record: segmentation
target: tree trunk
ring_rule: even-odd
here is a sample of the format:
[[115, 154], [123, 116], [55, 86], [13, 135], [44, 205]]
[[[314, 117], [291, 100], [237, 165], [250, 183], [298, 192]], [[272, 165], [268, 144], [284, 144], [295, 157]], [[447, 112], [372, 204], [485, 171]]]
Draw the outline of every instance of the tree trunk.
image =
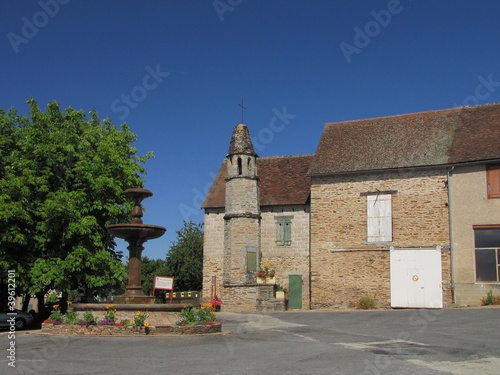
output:
[[30, 300], [31, 296], [29, 293], [26, 293], [22, 306], [22, 311], [23, 311], [27, 312], [28, 310]]
[[[46, 308], [45, 305], [45, 300], [44, 295], [46, 294], [42, 291], [36, 294], [37, 301], [38, 311], [35, 318], [35, 324], [40, 327], [42, 322], [48, 317]], [[48, 314], [50, 314], [50, 309], [49, 312]]]
[[67, 310], [68, 304], [67, 305], [68, 299], [68, 292], [62, 292], [62, 295], [60, 300], [61, 312], [61, 313], [65, 314]]

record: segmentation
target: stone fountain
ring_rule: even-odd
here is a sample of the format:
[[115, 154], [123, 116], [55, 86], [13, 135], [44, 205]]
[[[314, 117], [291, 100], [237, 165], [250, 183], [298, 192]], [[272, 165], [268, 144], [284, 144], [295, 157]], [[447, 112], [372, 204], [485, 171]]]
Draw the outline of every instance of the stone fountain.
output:
[[114, 302], [118, 304], [154, 304], [154, 296], [147, 296], [143, 293], [141, 283], [141, 255], [144, 248], [143, 244], [149, 240], [159, 238], [166, 232], [166, 228], [154, 225], [143, 224], [142, 218], [143, 214], [141, 206], [142, 200], [152, 196], [152, 192], [146, 189], [138, 188], [124, 190], [124, 194], [133, 200], [134, 204], [132, 212], [132, 219], [130, 224], [114, 224], [107, 226], [107, 230], [110, 235], [123, 239], [129, 244], [128, 248], [129, 252], [129, 278], [125, 293], [114, 298]]

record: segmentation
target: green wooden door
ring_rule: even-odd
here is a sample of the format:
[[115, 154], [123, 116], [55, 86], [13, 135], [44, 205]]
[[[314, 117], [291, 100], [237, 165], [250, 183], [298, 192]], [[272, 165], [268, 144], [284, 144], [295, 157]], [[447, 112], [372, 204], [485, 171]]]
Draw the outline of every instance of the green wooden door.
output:
[[291, 309], [302, 309], [302, 275], [289, 275], [289, 285], [290, 291], [289, 295], [288, 308]]

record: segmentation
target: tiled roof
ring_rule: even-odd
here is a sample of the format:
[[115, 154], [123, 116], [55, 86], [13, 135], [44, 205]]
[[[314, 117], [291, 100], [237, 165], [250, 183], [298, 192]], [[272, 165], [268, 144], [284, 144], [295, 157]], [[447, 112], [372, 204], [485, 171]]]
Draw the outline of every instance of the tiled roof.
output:
[[[297, 156], [265, 157], [257, 159], [257, 174], [259, 178], [260, 190], [260, 206], [281, 205], [294, 205], [307, 203], [310, 195], [310, 178], [306, 176], [308, 170], [313, 157], [313, 155], [301, 155]], [[217, 208], [225, 206], [225, 180], [227, 176], [226, 161], [225, 159], [220, 168], [209, 192], [202, 205], [202, 208]]]
[[469, 107], [465, 107], [369, 119], [326, 124], [308, 174], [317, 175], [385, 169], [451, 164], [500, 158], [500, 103]]

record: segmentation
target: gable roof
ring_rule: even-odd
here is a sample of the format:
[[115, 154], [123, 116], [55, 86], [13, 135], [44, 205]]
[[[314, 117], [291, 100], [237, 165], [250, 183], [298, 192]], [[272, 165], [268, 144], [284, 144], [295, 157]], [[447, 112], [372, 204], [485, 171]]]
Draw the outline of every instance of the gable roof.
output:
[[[257, 159], [257, 176], [259, 177], [260, 195], [260, 206], [307, 204], [310, 193], [310, 178], [306, 175], [312, 161], [313, 155], [299, 155], [297, 156], [285, 156], [265, 157]], [[227, 170], [226, 165], [227, 160], [224, 160], [204, 201], [201, 208], [221, 208], [225, 206], [225, 198]]]
[[456, 108], [378, 118], [325, 124], [323, 132], [313, 161], [307, 175], [317, 175], [424, 166], [434, 166], [500, 158], [500, 103], [494, 103], [477, 106]]

